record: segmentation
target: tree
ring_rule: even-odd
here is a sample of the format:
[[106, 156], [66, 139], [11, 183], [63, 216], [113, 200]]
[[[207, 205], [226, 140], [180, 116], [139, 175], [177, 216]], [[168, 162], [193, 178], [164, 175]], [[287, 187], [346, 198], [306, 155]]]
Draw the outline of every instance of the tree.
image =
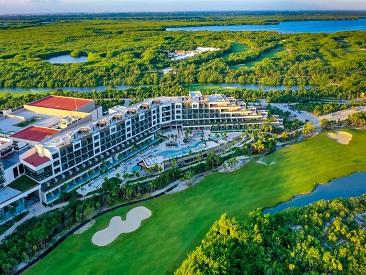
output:
[[171, 164], [174, 169], [177, 165], [177, 159], [175, 158], [171, 160]]
[[313, 122], [309, 122], [305, 124], [303, 129], [302, 131], [305, 136], [311, 136], [312, 134], [316, 129]]
[[332, 123], [330, 123], [332, 122], [324, 118], [320, 120], [320, 126], [325, 130], [326, 130], [330, 128]]
[[284, 140], [288, 140], [289, 136], [289, 133], [286, 131], [284, 131], [281, 136], [282, 136], [283, 141]]

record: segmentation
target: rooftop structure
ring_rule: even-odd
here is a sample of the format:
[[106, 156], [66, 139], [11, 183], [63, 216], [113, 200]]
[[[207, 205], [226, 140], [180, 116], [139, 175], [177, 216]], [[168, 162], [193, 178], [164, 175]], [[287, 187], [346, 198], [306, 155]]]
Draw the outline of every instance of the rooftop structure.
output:
[[12, 139], [0, 138], [0, 159], [2, 159], [6, 157], [11, 154], [14, 150], [14, 147]]
[[194, 57], [194, 56], [202, 53], [211, 51], [215, 51], [219, 50], [218, 48], [210, 47], [197, 47], [196, 49], [191, 51], [180, 50], [176, 50], [173, 52], [167, 54], [171, 57], [171, 60], [179, 60], [179, 61], [187, 58]]
[[[25, 171], [24, 162], [32, 169], [43, 169], [48, 166], [52, 158], [51, 156], [43, 154], [41, 142], [62, 131], [68, 131], [72, 128], [77, 126], [97, 119], [102, 116], [102, 107], [96, 106], [94, 101], [89, 99], [82, 99], [58, 96], [49, 96], [44, 98], [17, 108], [14, 110], [5, 110], [1, 111], [0, 122], [0, 132], [7, 139], [0, 139], [0, 187], [6, 188], [21, 178]], [[40, 198], [40, 191], [41, 186], [38, 180], [35, 187], [31, 186], [31, 190], [20, 190], [21, 192], [8, 200], [0, 189], [0, 194], [5, 200], [0, 200], [0, 204], [6, 205], [12, 203], [21, 206], [19, 209], [23, 209], [26, 201], [31, 197], [36, 197]], [[0, 207], [0, 217], [6, 216], [7, 211]], [[30, 180], [30, 177], [23, 177]], [[36, 146], [32, 148], [28, 145]], [[49, 171], [46, 168], [45, 173]]]
[[40, 142], [45, 139], [59, 132], [59, 130], [51, 128], [42, 127], [36, 126], [31, 126], [29, 127], [24, 129], [10, 136], [11, 138], [26, 141], [36, 142]]
[[50, 161], [50, 159], [48, 157], [44, 156], [40, 156], [38, 152], [35, 152], [35, 153], [25, 158], [24, 161], [31, 165], [35, 167], [37, 167]]
[[69, 97], [57, 96], [48, 96], [48, 97], [35, 101], [27, 105], [32, 106], [41, 107], [46, 108], [71, 111], [77, 110], [86, 105], [94, 102], [94, 100], [88, 99], [73, 98]]

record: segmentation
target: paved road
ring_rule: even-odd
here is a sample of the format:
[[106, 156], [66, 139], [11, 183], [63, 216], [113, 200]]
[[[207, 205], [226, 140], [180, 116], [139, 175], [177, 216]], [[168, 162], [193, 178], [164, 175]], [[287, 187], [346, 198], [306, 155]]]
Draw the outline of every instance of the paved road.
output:
[[[324, 118], [329, 120], [333, 120], [337, 121], [338, 119], [343, 120], [347, 119], [349, 115], [358, 112], [362, 111], [366, 112], [366, 106], [361, 106], [356, 108], [355, 110], [351, 108], [344, 110], [317, 117], [312, 114], [308, 112], [301, 111], [301, 115], [298, 111], [291, 111], [288, 106], [288, 104], [271, 103], [271, 106], [274, 106], [284, 111], [288, 111], [302, 121], [307, 120], [311, 122], [314, 122], [315, 127], [319, 127], [320, 125], [320, 121]], [[266, 106], [268, 104], [263, 98], [261, 101], [262, 106]]]
[[337, 121], [338, 119], [343, 120], [347, 119], [349, 115], [354, 113], [357, 112], [363, 111], [366, 112], [366, 106], [360, 106], [362, 107], [357, 107], [356, 110], [353, 110], [352, 108], [340, 111], [325, 115], [319, 117], [320, 120], [324, 118], [330, 120], [335, 120]]
[[[308, 112], [301, 111], [301, 112], [294, 110], [295, 111], [290, 110], [288, 104], [276, 103], [270, 103], [272, 107], [273, 106], [276, 107], [284, 111], [284, 112], [287, 111], [296, 116], [296, 118], [303, 121], [307, 120], [310, 122], [314, 122], [315, 127], [319, 127], [320, 126], [319, 121], [320, 123], [320, 118], [315, 116], [312, 114]], [[262, 101], [262, 105], [267, 106], [265, 105], [269, 104], [264, 101], [264, 104]]]

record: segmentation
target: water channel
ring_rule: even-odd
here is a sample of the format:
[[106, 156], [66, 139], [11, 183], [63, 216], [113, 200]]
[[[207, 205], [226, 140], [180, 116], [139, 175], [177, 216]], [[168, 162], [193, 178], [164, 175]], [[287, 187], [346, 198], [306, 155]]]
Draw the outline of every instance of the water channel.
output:
[[281, 33], [332, 33], [344, 31], [366, 30], [366, 18], [356, 20], [340, 20], [328, 21], [324, 20], [312, 21], [298, 21], [282, 22], [278, 24], [274, 25], [241, 25], [219, 26], [209, 26], [187, 27], [170, 28], [166, 28], [166, 31], [275, 31]]
[[288, 201], [281, 203], [274, 207], [265, 209], [262, 213], [269, 213], [273, 214], [284, 210], [290, 207], [298, 207], [305, 206], [320, 200], [329, 200], [337, 198], [345, 198], [359, 196], [366, 193], [366, 172], [358, 172], [344, 177], [335, 179], [331, 181], [327, 184], [323, 184], [319, 185], [310, 193], [306, 194], [298, 195]]
[[59, 64], [76, 63], [81, 63], [89, 61], [87, 56], [82, 56], [77, 58], [73, 57], [68, 54], [64, 54], [66, 55], [55, 56], [57, 57], [52, 57], [46, 60], [48, 62], [54, 64]]

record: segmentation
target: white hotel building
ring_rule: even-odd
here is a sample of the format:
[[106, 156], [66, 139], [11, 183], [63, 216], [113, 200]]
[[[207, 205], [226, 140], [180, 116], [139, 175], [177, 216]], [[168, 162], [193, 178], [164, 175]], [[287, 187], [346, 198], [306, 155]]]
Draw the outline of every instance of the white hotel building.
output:
[[61, 131], [42, 141], [29, 150], [20, 155], [20, 161], [24, 166], [25, 174], [38, 183], [40, 200], [46, 203], [51, 203], [59, 197], [61, 191], [67, 192], [78, 187], [89, 180], [90, 174], [105, 170], [105, 165], [128, 157], [130, 153], [138, 148], [149, 145], [154, 141], [156, 132], [162, 129], [171, 127], [180, 128], [198, 128], [209, 129], [213, 126], [239, 127], [244, 128], [246, 124], [261, 124], [268, 116], [267, 111], [259, 111], [254, 108], [249, 109], [243, 102], [239, 102], [234, 98], [218, 94], [204, 96], [199, 92], [190, 92], [189, 96], [169, 97], [160, 97], [147, 100], [129, 107], [117, 106], [109, 109], [109, 114], [99, 118], [76, 126], [69, 130]]

